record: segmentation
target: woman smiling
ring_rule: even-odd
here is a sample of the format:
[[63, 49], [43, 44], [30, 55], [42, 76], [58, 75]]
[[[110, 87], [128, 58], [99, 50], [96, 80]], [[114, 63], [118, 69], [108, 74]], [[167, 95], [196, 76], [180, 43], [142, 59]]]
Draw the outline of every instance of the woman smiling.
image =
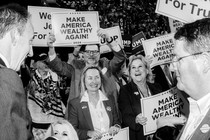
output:
[[81, 94], [79, 98], [74, 99], [70, 101], [70, 106], [68, 112], [70, 115], [69, 120], [76, 130], [80, 140], [85, 140], [89, 138], [93, 140], [101, 138], [103, 133], [106, 133], [115, 134], [120, 130], [119, 119], [116, 109], [115, 103], [114, 101], [114, 97], [111, 95], [106, 94], [104, 90], [104, 81], [103, 76], [99, 68], [94, 66], [89, 67], [85, 68], [81, 76], [81, 80], [80, 84], [81, 88]]
[[143, 131], [143, 125], [145, 125], [147, 121], [147, 118], [142, 115], [140, 100], [142, 98], [143, 98], [162, 92], [161, 87], [157, 84], [153, 83], [153, 81], [151, 82], [153, 76], [149, 65], [145, 59], [142, 55], [137, 55], [139, 56], [131, 56], [129, 62], [128, 67], [130, 82], [120, 88], [119, 101], [118, 100], [119, 109], [121, 113], [122, 117], [122, 123], [123, 127], [129, 127], [130, 139], [131, 140], [146, 140], [146, 139], [151, 136], [144, 136]]

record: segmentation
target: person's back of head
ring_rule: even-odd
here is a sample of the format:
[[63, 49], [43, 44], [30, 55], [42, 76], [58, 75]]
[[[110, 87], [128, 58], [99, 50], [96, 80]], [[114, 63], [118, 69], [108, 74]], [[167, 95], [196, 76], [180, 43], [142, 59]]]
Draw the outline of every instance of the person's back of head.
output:
[[0, 7], [0, 22], [1, 20], [0, 29], [0, 39], [3, 38], [6, 33], [14, 28], [17, 28], [19, 33], [22, 34], [25, 28], [24, 26], [25, 26], [30, 16], [30, 15], [26, 9], [18, 4], [13, 3], [11, 4], [10, 4]]

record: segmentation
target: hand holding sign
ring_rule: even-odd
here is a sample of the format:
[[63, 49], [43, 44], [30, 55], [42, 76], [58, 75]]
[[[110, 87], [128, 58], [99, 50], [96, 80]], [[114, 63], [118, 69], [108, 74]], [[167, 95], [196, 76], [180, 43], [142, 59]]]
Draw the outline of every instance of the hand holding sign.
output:
[[113, 136], [116, 135], [120, 130], [122, 128], [118, 125], [113, 125], [115, 126], [111, 126], [109, 129], [108, 133]]
[[101, 29], [97, 30], [97, 35], [100, 37], [105, 38], [105, 39], [108, 44], [107, 44], [111, 49], [112, 50], [116, 51], [117, 52], [121, 50], [121, 49], [117, 43], [109, 34], [106, 29], [99, 28]]
[[101, 138], [102, 137], [102, 133], [98, 131], [88, 131], [87, 134], [91, 139], [92, 140], [96, 140]]
[[161, 127], [168, 126], [176, 127], [174, 126], [177, 125], [184, 125], [185, 121], [186, 123], [187, 118], [186, 117], [182, 115], [181, 117], [176, 117], [172, 116], [162, 117], [158, 118], [157, 123], [156, 121], [157, 125], [157, 129]]
[[53, 44], [56, 40], [55, 35], [53, 33], [49, 33], [49, 35], [47, 39], [47, 43], [48, 47], [53, 47]]
[[142, 113], [141, 113], [137, 115], [135, 120], [137, 124], [138, 123], [142, 125], [145, 125], [147, 121], [147, 118], [142, 115]]

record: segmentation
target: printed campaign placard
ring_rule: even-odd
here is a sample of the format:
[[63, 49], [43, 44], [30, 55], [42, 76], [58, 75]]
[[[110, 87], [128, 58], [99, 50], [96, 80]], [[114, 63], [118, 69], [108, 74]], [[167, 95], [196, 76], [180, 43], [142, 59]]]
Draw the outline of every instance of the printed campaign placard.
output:
[[184, 25], [184, 23], [177, 20], [171, 19], [173, 18], [168, 18], [170, 30], [171, 30], [171, 33], [175, 33], [178, 29]]
[[52, 13], [52, 18], [51, 20], [52, 24], [52, 28], [54, 35], [55, 33], [56, 40], [54, 44], [54, 45], [59, 46], [79, 45], [86, 44], [94, 44], [99, 43], [99, 38], [97, 34], [97, 30], [100, 28], [99, 25], [99, 19], [98, 12], [96, 11], [84, 11], [82, 12], [60, 12]]
[[179, 90], [175, 87], [164, 92], [151, 96], [144, 98], [141, 99], [141, 104], [142, 112], [143, 116], [147, 117], [147, 121], [143, 128], [144, 128], [144, 135], [152, 134], [153, 133], [157, 130], [157, 126], [156, 123], [157, 119], [161, 117], [172, 116], [181, 117], [181, 112], [186, 115], [188, 112], [188, 103], [186, 99]]
[[103, 134], [102, 138], [99, 140], [129, 140], [129, 129], [127, 126], [126, 128], [120, 129], [120, 130], [117, 134], [113, 136], [109, 135], [109, 133]]
[[41, 47], [45, 46], [46, 48], [47, 44], [47, 39], [48, 35], [51, 31], [52, 27], [51, 22], [51, 12], [55, 12], [70, 11], [76, 11], [72, 9], [55, 8], [49, 7], [32, 6], [28, 6], [28, 12], [32, 15], [31, 20], [34, 27], [34, 35], [32, 45], [35, 46]]
[[142, 41], [146, 40], [146, 38], [143, 32], [140, 32], [138, 33], [133, 36], [132, 37], [132, 54], [137, 54], [143, 51], [145, 50], [143, 50]]
[[152, 63], [150, 64], [151, 68], [155, 66], [171, 62], [172, 59], [174, 55], [173, 53], [174, 43], [174, 33], [169, 34], [165, 35], [164, 35], [154, 38], [146, 40], [143, 41], [143, 47], [146, 55], [152, 56]]
[[175, 19], [184, 23], [187, 23], [192, 22], [198, 19], [205, 18], [209, 18], [210, 16], [210, 1], [208, 0], [158, 0], [157, 3], [155, 12], [171, 18], [174, 19]]
[[[122, 38], [120, 28], [119, 26], [113, 26], [115, 27], [106, 28], [107, 31], [111, 38], [115, 40], [117, 43], [118, 44], [123, 48]], [[100, 37], [100, 45], [101, 43], [100, 48], [100, 52], [103, 53], [111, 52], [111, 50], [109, 46], [108, 47], [106, 39]]]

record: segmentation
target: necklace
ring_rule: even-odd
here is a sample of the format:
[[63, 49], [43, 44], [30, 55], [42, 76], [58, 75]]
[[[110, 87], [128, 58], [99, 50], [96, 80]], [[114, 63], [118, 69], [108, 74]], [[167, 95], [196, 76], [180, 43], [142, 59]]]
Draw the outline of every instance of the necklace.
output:
[[146, 89], [144, 91], [142, 90], [138, 87], [138, 90], [142, 98], [148, 97], [149, 95], [149, 90], [147, 86], [146, 85]]

